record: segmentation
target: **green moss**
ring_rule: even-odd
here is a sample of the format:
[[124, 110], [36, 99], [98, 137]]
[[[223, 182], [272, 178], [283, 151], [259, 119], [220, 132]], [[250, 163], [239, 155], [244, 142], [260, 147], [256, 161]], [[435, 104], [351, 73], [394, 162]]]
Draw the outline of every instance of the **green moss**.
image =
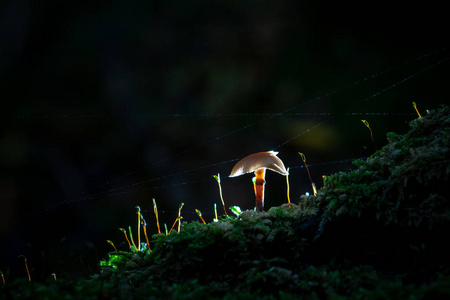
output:
[[[161, 287], [161, 283], [170, 285], [195, 281], [199, 291], [212, 286], [219, 298], [236, 292], [263, 295], [276, 297], [294, 295], [320, 299], [334, 297], [338, 299], [353, 298], [357, 292], [360, 298], [369, 298], [370, 292], [380, 298], [387, 293], [401, 298], [412, 293], [424, 294], [427, 287], [407, 282], [415, 274], [422, 279], [435, 280], [435, 272], [443, 266], [447, 273], [449, 265], [437, 245], [444, 225], [449, 225], [450, 207], [448, 203], [448, 188], [444, 183], [449, 177], [449, 110], [445, 107], [411, 123], [411, 131], [404, 135], [388, 134], [388, 144], [366, 160], [358, 160], [354, 162], [356, 169], [349, 172], [341, 172], [325, 178], [325, 183], [316, 196], [302, 196], [300, 203], [274, 207], [266, 212], [244, 211], [236, 218], [230, 217], [205, 225], [197, 222], [185, 223], [180, 234], [154, 236], [155, 247], [145, 264], [134, 270], [134, 281], [129, 281], [133, 286], [150, 281]], [[119, 269], [111, 273], [103, 273], [99, 278], [106, 281], [122, 276], [126, 270]], [[384, 276], [386, 272], [397, 275]], [[392, 259], [396, 263], [388, 265]]]
[[66, 295], [65, 299], [113, 298], [118, 299], [256, 299], [441, 299], [450, 297], [450, 246], [445, 243], [450, 223], [450, 210], [448, 177], [450, 172], [449, 137], [450, 117], [448, 108], [444, 107], [410, 123], [411, 130], [403, 135], [387, 133], [388, 144], [366, 160], [355, 160], [355, 169], [326, 177], [316, 196], [302, 196], [299, 203], [282, 205], [260, 213], [250, 210], [240, 213], [238, 217], [222, 217], [218, 222], [203, 224], [198, 222], [182, 223], [181, 233], [153, 235], [153, 251], [109, 253], [109, 258], [101, 262], [102, 272], [91, 279], [73, 284], [54, 282], [44, 285], [22, 281], [2, 287], [1, 299], [33, 299], [32, 294], [47, 299], [57, 299], [57, 295]]
[[425, 225], [432, 226], [437, 222], [449, 222], [450, 211], [447, 202], [448, 188], [444, 183], [448, 180], [450, 171], [449, 157], [450, 134], [449, 136], [450, 120], [447, 106], [420, 119], [416, 119], [410, 123], [412, 129], [403, 136], [388, 132], [388, 144], [366, 160], [358, 160], [354, 162], [358, 169], [345, 173], [341, 172], [326, 178], [325, 187], [320, 190], [315, 200], [319, 203], [323, 217], [322, 226], [335, 217], [358, 216], [364, 214], [382, 221], [386, 224], [394, 222], [401, 222], [417, 226]]

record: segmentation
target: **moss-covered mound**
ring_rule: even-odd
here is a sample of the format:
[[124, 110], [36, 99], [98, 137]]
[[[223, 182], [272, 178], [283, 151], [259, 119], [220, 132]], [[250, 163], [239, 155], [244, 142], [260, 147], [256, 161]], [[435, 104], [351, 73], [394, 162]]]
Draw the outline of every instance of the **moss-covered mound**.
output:
[[[411, 122], [411, 130], [404, 135], [388, 134], [388, 145], [366, 160], [355, 161], [356, 169], [347, 173], [342, 172], [325, 178], [324, 185], [315, 196], [303, 196], [299, 203], [275, 207], [266, 212], [245, 211], [236, 218], [228, 217], [215, 223], [203, 224], [198, 222], [184, 223], [180, 234], [155, 235], [152, 242], [152, 253], [113, 252], [109, 254], [109, 259], [102, 262], [102, 273], [91, 280], [64, 287], [68, 299], [82, 297], [125, 299], [177, 299], [210, 298], [249, 299], [261, 298], [304, 299], [437, 299], [450, 298], [450, 246], [447, 239], [450, 224], [449, 179], [450, 111], [446, 106]], [[4, 288], [10, 297], [15, 295], [10, 288]], [[56, 282], [46, 287], [55, 289]]]
[[[447, 230], [450, 224], [449, 179], [450, 169], [450, 119], [448, 107], [411, 122], [411, 130], [405, 135], [388, 134], [389, 144], [366, 160], [355, 161], [356, 170], [346, 173], [342, 172], [325, 178], [325, 185], [316, 196], [303, 197], [298, 205], [275, 207], [266, 212], [245, 211], [236, 219], [228, 219], [206, 225], [196, 222], [185, 225], [180, 234], [162, 235], [155, 236], [155, 246], [151, 255], [138, 256], [129, 254], [127, 259], [113, 264], [117, 269], [105, 269], [99, 278], [118, 285], [124, 282], [136, 287], [148, 286], [157, 289], [167, 289], [173, 284], [192, 284], [191, 291], [206, 292], [210, 295], [220, 297], [230, 294], [255, 293], [261, 296], [285, 294], [326, 298], [337, 295], [353, 298], [356, 294], [369, 294], [380, 289], [385, 293], [394, 293], [394, 286], [404, 286], [397, 293], [417, 293], [423, 295], [431, 289], [448, 274], [450, 246], [446, 242]], [[450, 281], [446, 287], [450, 290]]]

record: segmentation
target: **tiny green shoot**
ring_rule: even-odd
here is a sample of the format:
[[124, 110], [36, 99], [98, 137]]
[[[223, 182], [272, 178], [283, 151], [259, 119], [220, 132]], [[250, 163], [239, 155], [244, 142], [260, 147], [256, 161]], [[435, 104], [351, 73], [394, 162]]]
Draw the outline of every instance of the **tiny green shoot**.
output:
[[140, 244], [141, 246], [140, 237], [140, 232], [141, 218], [140, 220], [141, 214], [140, 212], [141, 210], [139, 206], [136, 206], [138, 219], [138, 230], [137, 228], [138, 232], [138, 251], [140, 251]]
[[373, 134], [372, 129], [371, 129], [369, 124], [368, 121], [364, 120], [361, 120], [364, 124], [370, 131], [371, 138], [373, 142], [376, 152], [377, 150], [377, 146], [373, 137]]
[[112, 241], [110, 240], [106, 240], [111, 246], [112, 244], [112, 246], [115, 250], [117, 253], [118, 251], [116, 247]]
[[300, 155], [303, 162], [307, 171], [308, 175], [308, 176], [310, 180], [314, 195], [318, 194], [316, 189], [315, 184], [312, 180], [309, 169], [306, 163], [306, 158], [304, 154], [300, 152], [297, 153]]
[[228, 215], [226, 211], [226, 210], [223, 198], [221, 185], [220, 174], [219, 172], [217, 175], [213, 175], [213, 176], [216, 180], [218, 184], [219, 188], [219, 192], [221, 201], [223, 205], [223, 210], [224, 208], [225, 215]]
[[178, 228], [177, 232], [180, 233], [181, 223], [181, 210], [184, 205], [184, 203], [181, 203], [179, 206], [178, 213], [178, 217], [179, 221], [178, 224]]
[[135, 250], [139, 249], [137, 248], [133, 238], [131, 227], [132, 226], [129, 226], [128, 230], [129, 228], [130, 239]]
[[154, 212], [156, 217], [156, 221], [158, 232], [159, 235], [161, 233], [160, 226], [158, 216], [158, 214], [157, 205], [155, 200], [154, 198], [152, 199], [153, 201]]
[[242, 212], [239, 206], [231, 206], [230, 209], [234, 214], [238, 217]]
[[423, 121], [421, 116], [417, 108], [417, 106], [415, 102], [412, 102], [412, 104], [415, 110], [418, 115], [420, 120]]
[[287, 168], [288, 175], [286, 175], [287, 191], [287, 197], [288, 203], [292, 203], [290, 201], [290, 193], [289, 178], [288, 180], [289, 174], [289, 168]]
[[214, 204], [214, 208], [215, 218], [213, 220], [214, 222], [218, 222], [218, 221], [217, 206], [215, 202]]
[[205, 220], [203, 219], [201, 211], [197, 209], [195, 209], [196, 212], [200, 219], [202, 220], [203, 224], [206, 224]]

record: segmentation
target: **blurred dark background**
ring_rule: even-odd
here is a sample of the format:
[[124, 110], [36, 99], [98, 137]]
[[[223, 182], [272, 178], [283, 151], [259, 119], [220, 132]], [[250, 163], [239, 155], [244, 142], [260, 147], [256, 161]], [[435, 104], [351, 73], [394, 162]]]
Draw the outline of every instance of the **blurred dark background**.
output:
[[[156, 233], [152, 197], [158, 202], [161, 222], [171, 226], [177, 215], [178, 204], [183, 203], [183, 221], [198, 220], [194, 208], [200, 209], [208, 222], [213, 218], [213, 202], [222, 213], [217, 183], [211, 176], [220, 172], [225, 203], [250, 210], [255, 203], [250, 175], [234, 178], [226, 178], [237, 159], [255, 152], [276, 149], [290, 171], [291, 199], [295, 202], [304, 192], [311, 192], [310, 183], [297, 151], [305, 153], [313, 179], [320, 188], [322, 176], [352, 168], [349, 160], [370, 155], [375, 150], [368, 130], [360, 120], [365, 119], [370, 123], [378, 149], [384, 145], [386, 132], [406, 133], [409, 121], [417, 117], [410, 102], [415, 101], [421, 113], [448, 103], [449, 58], [446, 8], [431, 0], [418, 6], [410, 2], [267, 1], [108, 1], [43, 1], [11, 0], [0, 2], [0, 232], [0, 270], [10, 279], [27, 276], [20, 255], [26, 255], [34, 280], [50, 278], [52, 272], [67, 280], [98, 272], [97, 261], [113, 249], [105, 240], [113, 240], [122, 251], [128, 249], [119, 227], [136, 229], [135, 205], [139, 205], [149, 225], [149, 233]], [[266, 188], [266, 208], [286, 202], [285, 178], [269, 171]]]

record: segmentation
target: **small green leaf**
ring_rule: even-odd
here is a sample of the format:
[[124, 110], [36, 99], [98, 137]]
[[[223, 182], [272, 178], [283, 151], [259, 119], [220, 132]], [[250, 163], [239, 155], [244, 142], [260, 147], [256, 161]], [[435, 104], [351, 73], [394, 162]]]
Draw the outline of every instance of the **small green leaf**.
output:
[[213, 176], [220, 185], [221, 180], [220, 182], [220, 173], [216, 174], [218, 175], [213, 175]]
[[300, 152], [297, 153], [301, 156], [303, 162], [306, 162], [306, 158], [304, 154]]
[[239, 216], [242, 212], [239, 206], [231, 206], [230, 209], [236, 216]]

